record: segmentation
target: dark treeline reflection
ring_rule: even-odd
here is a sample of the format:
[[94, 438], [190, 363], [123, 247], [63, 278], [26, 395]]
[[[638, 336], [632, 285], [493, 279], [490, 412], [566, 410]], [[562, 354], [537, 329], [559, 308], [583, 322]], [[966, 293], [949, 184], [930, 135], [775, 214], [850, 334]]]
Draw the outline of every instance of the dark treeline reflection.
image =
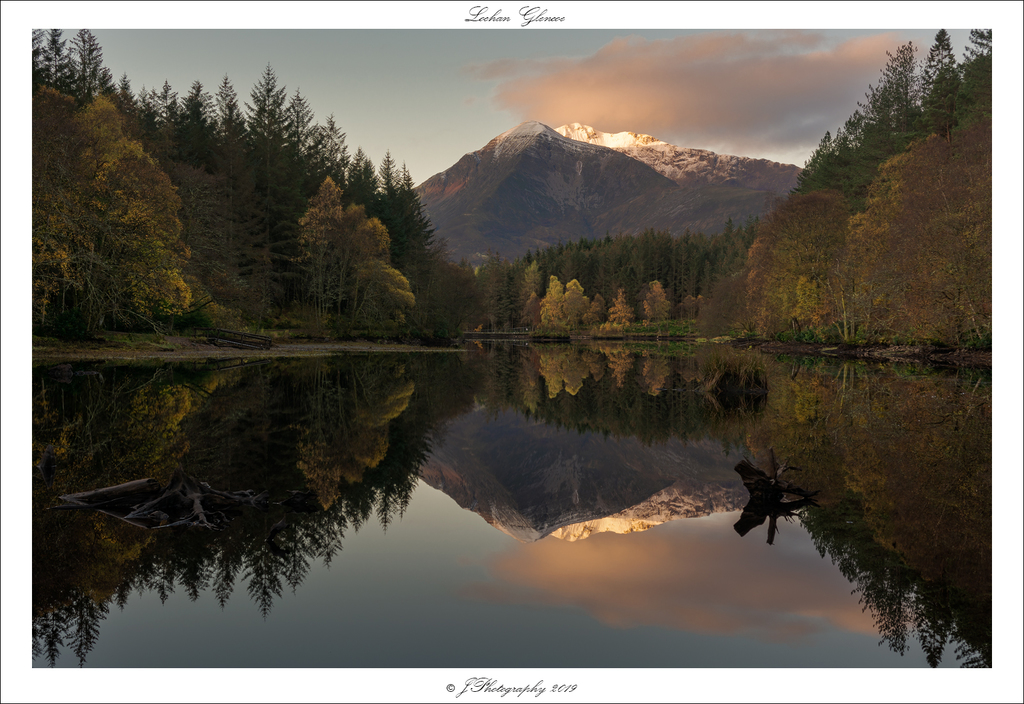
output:
[[873, 617], [883, 642], [896, 652], [905, 654], [909, 637], [916, 637], [932, 666], [937, 666], [948, 643], [962, 666], [991, 667], [992, 550], [992, 408], [991, 375], [977, 372], [939, 373], [904, 366], [880, 371], [858, 363], [837, 365], [806, 361], [773, 367], [769, 405], [747, 439], [753, 449], [774, 446], [775, 453], [804, 469], [799, 478], [804, 488], [820, 490], [821, 508], [805, 511], [802, 521], [823, 556], [828, 556], [850, 582]]
[[[68, 384], [50, 377], [42, 367], [34, 371], [33, 452], [37, 459], [48, 445], [53, 445], [57, 468], [51, 489], [40, 477], [33, 482], [33, 656], [54, 665], [64, 645], [83, 663], [98, 638], [100, 625], [113, 604], [123, 609], [133, 591], [154, 591], [164, 600], [178, 588], [194, 600], [210, 589], [223, 606], [240, 584], [264, 618], [284, 589], [297, 590], [316, 559], [328, 563], [341, 550], [344, 536], [374, 518], [386, 528], [409, 505], [419, 466], [430, 451], [430, 436], [436, 425], [471, 408], [480, 369], [451, 354], [373, 355], [283, 361], [224, 370], [201, 364], [104, 368], [101, 376], [76, 377]], [[268, 511], [247, 510], [222, 532], [194, 529], [146, 530], [95, 511], [54, 511], [60, 496], [148, 477], [166, 483], [179, 462], [186, 473], [218, 490], [268, 490], [271, 503]], [[316, 496], [297, 511], [281, 503], [298, 491], [313, 491]], [[271, 533], [284, 517], [288, 526]]]
[[[376, 354], [285, 360], [247, 366], [186, 364], [139, 367], [100, 365], [101, 375], [54, 378], [41, 366], [33, 377], [33, 456], [36, 462], [52, 444], [56, 467], [51, 488], [39, 475], [33, 482], [33, 659], [52, 666], [68, 650], [84, 665], [111, 608], [124, 608], [132, 592], [185, 593], [193, 600], [210, 593], [223, 605], [241, 590], [264, 618], [285, 590], [298, 590], [315, 563], [336, 558], [346, 537], [371, 520], [387, 527], [407, 509], [422, 468], [452, 420], [480, 406], [493, 416], [511, 412], [565, 431], [658, 443], [710, 441], [762, 464], [770, 446], [780, 460], [803, 470], [794, 480], [817, 494], [818, 508], [801, 509], [801, 518], [819, 551], [840, 569], [875, 620], [882, 641], [901, 654], [915, 637], [933, 666], [952, 655], [963, 665], [991, 667], [991, 383], [988, 375], [923, 373], [919, 370], [764, 359], [768, 393], [709, 390], [703, 385], [708, 350], [613, 345], [473, 346], [464, 353]], [[55, 511], [61, 496], [151, 477], [165, 485], [179, 465], [185, 473], [219, 491], [269, 491], [269, 510], [247, 508], [222, 531], [178, 528], [147, 530], [97, 511]], [[284, 505], [297, 492], [310, 492], [311, 500]]]
[[581, 432], [593, 432], [616, 438], [635, 438], [648, 445], [674, 439], [689, 441], [711, 438], [721, 441], [725, 447], [744, 448], [745, 427], [765, 408], [765, 394], [735, 395], [704, 392], [699, 383], [704, 356], [700, 350], [633, 346], [612, 343], [588, 345], [536, 345], [528, 347], [498, 346], [484, 349], [491, 360], [481, 398], [490, 410], [511, 409], [551, 425]]

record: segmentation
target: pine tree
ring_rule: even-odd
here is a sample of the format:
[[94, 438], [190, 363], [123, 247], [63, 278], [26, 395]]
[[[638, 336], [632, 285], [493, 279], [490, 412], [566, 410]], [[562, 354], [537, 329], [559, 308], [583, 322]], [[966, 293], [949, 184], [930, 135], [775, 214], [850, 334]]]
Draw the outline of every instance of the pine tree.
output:
[[177, 150], [177, 160], [210, 173], [214, 172], [214, 160], [213, 153], [216, 135], [216, 127], [212, 112], [213, 108], [212, 98], [199, 81], [194, 81], [188, 94], [182, 102], [175, 127]]
[[406, 257], [409, 247], [409, 234], [404, 226], [398, 195], [400, 184], [400, 176], [396, 163], [388, 149], [377, 170], [378, 187], [372, 206], [368, 206], [368, 212], [379, 219], [389, 231], [391, 242], [391, 263], [406, 262]]
[[88, 104], [97, 96], [102, 94], [106, 95], [114, 92], [113, 78], [109, 69], [102, 65], [102, 50], [94, 35], [87, 29], [81, 29], [71, 43], [71, 63], [73, 78], [73, 94], [80, 105]]
[[303, 198], [307, 199], [314, 194], [322, 181], [313, 181], [310, 165], [312, 158], [311, 151], [314, 133], [313, 112], [306, 99], [297, 88], [287, 106], [288, 138], [288, 145], [289, 157], [292, 162], [292, 170], [300, 176], [299, 188]]
[[41, 86], [46, 84], [46, 75], [44, 61], [44, 54], [46, 43], [46, 31], [41, 29], [32, 29], [32, 83], [33, 93]]
[[123, 73], [111, 98], [122, 114], [128, 116], [129, 120], [132, 124], [132, 130], [136, 137], [140, 137], [139, 114], [138, 103], [132, 90], [130, 80], [127, 74]]
[[346, 204], [354, 204], [363, 205], [368, 208], [375, 203], [379, 183], [374, 165], [360, 147], [354, 156], [348, 176], [348, 188], [345, 194]]
[[59, 29], [51, 29], [46, 32], [44, 40], [39, 49], [39, 64], [37, 72], [41, 85], [48, 86], [65, 95], [71, 95], [74, 70], [71, 56], [66, 50], [67, 40], [63, 39], [63, 31]]
[[[217, 174], [223, 211], [224, 245], [228, 251], [233, 270], [237, 270], [250, 294], [259, 287], [253, 273], [259, 270], [257, 265], [260, 260], [257, 255], [262, 250], [254, 240], [258, 224], [254, 185], [249, 162], [245, 118], [239, 106], [235, 89], [226, 75], [220, 84], [215, 100], [215, 142], [213, 148], [214, 173]], [[260, 305], [251, 296], [237, 304], [251, 312], [256, 312]]]
[[917, 49], [911, 41], [897, 49], [895, 55], [888, 52], [889, 61], [882, 71], [882, 77], [877, 87], [869, 86], [866, 103], [859, 103], [865, 119], [864, 143], [862, 147], [880, 162], [902, 151], [916, 135], [914, 129], [915, 123], [921, 112], [921, 79], [915, 54]]
[[923, 71], [924, 92], [922, 126], [925, 133], [937, 133], [949, 143], [955, 123], [956, 101], [960, 88], [960, 74], [952, 48], [948, 33], [942, 28], [936, 35], [934, 43], [929, 52]]
[[298, 231], [298, 220], [304, 209], [305, 200], [301, 193], [301, 176], [295, 168], [294, 153], [289, 139], [290, 123], [286, 108], [286, 88], [278, 85], [277, 76], [269, 64], [250, 94], [251, 102], [246, 104], [247, 137], [257, 203], [258, 230], [262, 241], [259, 247], [262, 299], [268, 305], [273, 301], [282, 302], [284, 296], [298, 295], [297, 279], [291, 275], [290, 263], [298, 253], [296, 242]]
[[323, 125], [317, 125], [312, 129], [308, 168], [310, 179], [316, 183], [321, 183], [328, 177], [344, 191], [346, 187], [349, 158], [347, 147], [345, 143], [345, 135], [337, 125], [332, 113]]
[[970, 35], [971, 46], [966, 49], [960, 93], [957, 99], [956, 111], [957, 125], [964, 127], [979, 119], [991, 119], [992, 113], [992, 30], [972, 29]]

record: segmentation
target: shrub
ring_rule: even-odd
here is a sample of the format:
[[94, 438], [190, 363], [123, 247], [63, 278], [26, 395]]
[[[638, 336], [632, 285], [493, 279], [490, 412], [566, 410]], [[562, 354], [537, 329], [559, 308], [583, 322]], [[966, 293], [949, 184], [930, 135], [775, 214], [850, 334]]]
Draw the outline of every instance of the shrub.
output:
[[53, 336], [62, 340], [74, 341], [92, 339], [85, 318], [80, 309], [75, 308], [61, 312], [52, 318], [47, 331]]

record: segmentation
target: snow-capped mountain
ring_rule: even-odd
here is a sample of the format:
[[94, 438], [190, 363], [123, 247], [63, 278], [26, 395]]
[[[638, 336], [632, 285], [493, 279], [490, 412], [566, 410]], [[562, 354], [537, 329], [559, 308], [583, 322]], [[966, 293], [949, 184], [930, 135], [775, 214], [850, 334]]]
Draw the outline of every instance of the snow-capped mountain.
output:
[[681, 147], [667, 143], [649, 135], [631, 132], [605, 133], [577, 122], [556, 128], [556, 133], [579, 142], [602, 146], [613, 149], [641, 161], [682, 186], [719, 185], [734, 185], [739, 187], [784, 194], [795, 188], [800, 169], [795, 165], [745, 157], [721, 154], [706, 150]]
[[[589, 141], [570, 138], [538, 122], [525, 122], [487, 142], [481, 149], [463, 156], [455, 165], [423, 182], [417, 190], [439, 238], [447, 238], [452, 254], [479, 263], [489, 250], [510, 258], [563, 241], [622, 233], [636, 233], [651, 227], [680, 234], [688, 229], [709, 234], [720, 230], [729, 217], [738, 222], [764, 211], [767, 192], [714, 178], [682, 184], [647, 164], [648, 152], [632, 146], [635, 154]], [[666, 164], [676, 157], [664, 150]]]
[[674, 441], [652, 447], [632, 438], [609, 443], [599, 434], [567, 433], [510, 412], [493, 415], [480, 409], [452, 421], [428, 460], [420, 468], [420, 478], [428, 485], [445, 493], [462, 507], [478, 514], [492, 526], [521, 542], [533, 542], [551, 534], [571, 541], [601, 531], [631, 532], [680, 518], [741, 509], [749, 495], [732, 468], [736, 461], [723, 455], [720, 446], [711, 441], [685, 443]]

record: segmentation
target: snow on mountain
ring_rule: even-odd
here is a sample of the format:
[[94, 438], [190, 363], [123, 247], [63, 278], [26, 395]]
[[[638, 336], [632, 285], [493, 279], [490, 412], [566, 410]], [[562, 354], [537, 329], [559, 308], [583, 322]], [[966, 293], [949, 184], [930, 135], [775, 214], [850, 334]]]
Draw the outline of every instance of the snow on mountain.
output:
[[626, 534], [644, 531], [670, 521], [708, 515], [719, 512], [741, 509], [745, 497], [733, 489], [707, 484], [695, 491], [690, 482], [677, 482], [638, 504], [618, 513], [602, 518], [564, 526], [550, 533], [553, 537], [572, 542], [586, 538], [595, 533], [610, 532], [618, 534]]
[[560, 147], [575, 154], [592, 153], [596, 150], [588, 149], [590, 145], [584, 140], [567, 139], [564, 135], [537, 121], [526, 121], [499, 135], [481, 150], [485, 152], [490, 151], [494, 160], [511, 157], [529, 147], [535, 145], [538, 140], [552, 140], [558, 142]]
[[560, 126], [554, 131], [568, 139], [613, 149], [645, 163], [682, 186], [717, 185], [731, 185], [758, 190], [786, 193], [796, 186], [796, 180], [801, 169], [794, 165], [744, 157], [720, 154], [706, 150], [681, 147], [667, 143], [649, 135], [632, 132], [606, 133], [577, 122]]

